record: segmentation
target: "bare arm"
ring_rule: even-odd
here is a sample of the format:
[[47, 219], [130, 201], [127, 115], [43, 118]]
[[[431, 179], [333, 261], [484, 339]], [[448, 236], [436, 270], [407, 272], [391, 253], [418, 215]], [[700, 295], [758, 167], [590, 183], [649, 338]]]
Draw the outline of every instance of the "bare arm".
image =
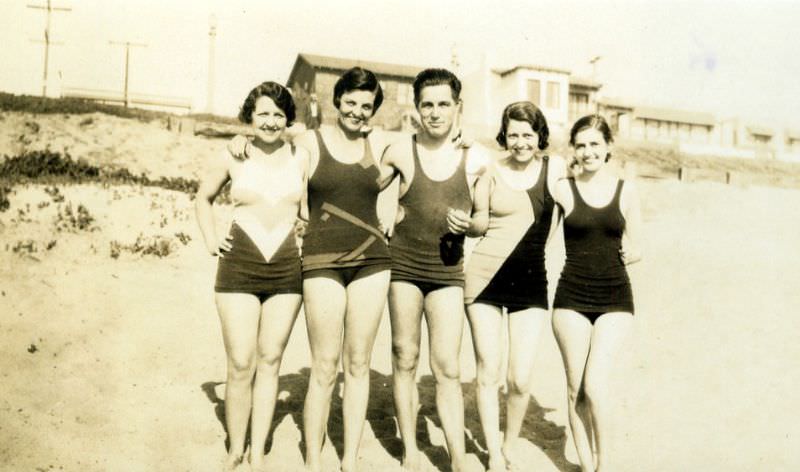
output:
[[[560, 156], [551, 156], [549, 164], [548, 181], [548, 187], [554, 191], [556, 191], [560, 181], [566, 179], [567, 175], [567, 169], [565, 161]], [[559, 226], [564, 215], [561, 210], [561, 208], [557, 203], [554, 207], [550, 229], [545, 244], [548, 245]]]
[[294, 138], [293, 143], [295, 145], [300, 149], [307, 151], [308, 158], [307, 179], [310, 179], [314, 172], [319, 161], [319, 145], [317, 141], [316, 135], [312, 129], [299, 134]]
[[216, 232], [212, 206], [215, 199], [219, 194], [224, 185], [230, 180], [229, 168], [230, 156], [225, 153], [216, 158], [204, 174], [200, 182], [196, 196], [195, 202], [196, 218], [208, 252], [212, 255], [217, 256], [230, 249], [230, 242], [226, 239], [220, 240]]
[[396, 164], [398, 146], [389, 145], [383, 151], [378, 166], [380, 172], [379, 181], [379, 186], [381, 190], [385, 190], [394, 180], [398, 173], [398, 168]]
[[308, 199], [308, 182], [309, 178], [310, 156], [308, 152], [303, 147], [298, 147], [296, 150], [296, 158], [301, 159], [302, 165], [303, 178], [302, 189], [302, 194], [298, 216], [301, 221], [308, 222], [309, 218]]
[[494, 187], [494, 180], [491, 169], [479, 177], [475, 185], [472, 214], [470, 225], [465, 234], [470, 237], [476, 237], [483, 236], [487, 231], [489, 222], [490, 204], [491, 193]]
[[642, 259], [641, 244], [641, 237], [642, 221], [639, 197], [638, 192], [633, 180], [626, 180], [621, 202], [624, 209], [625, 225], [622, 248], [620, 253], [623, 263], [627, 265], [635, 263]]

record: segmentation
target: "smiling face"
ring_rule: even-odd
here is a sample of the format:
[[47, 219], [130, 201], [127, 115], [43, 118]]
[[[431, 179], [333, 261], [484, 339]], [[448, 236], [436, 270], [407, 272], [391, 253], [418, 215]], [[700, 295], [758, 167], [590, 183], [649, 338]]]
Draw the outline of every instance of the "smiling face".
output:
[[339, 100], [338, 115], [338, 120], [339, 124], [344, 130], [352, 132], [358, 132], [367, 125], [375, 110], [374, 105], [376, 94], [375, 92], [364, 90], [351, 90], [343, 93]]
[[285, 112], [277, 106], [270, 96], [260, 96], [255, 102], [254, 109], [252, 113], [252, 126], [255, 132], [255, 137], [263, 141], [270, 144], [280, 140], [283, 132], [286, 128], [287, 124], [287, 117]]
[[576, 133], [574, 139], [574, 154], [575, 158], [582, 168], [584, 172], [595, 172], [602, 168], [609, 156], [610, 146], [606, 141], [601, 131], [593, 127], [584, 129]]
[[421, 90], [417, 109], [421, 118], [421, 123], [424, 130], [427, 134], [434, 138], [442, 138], [449, 135], [453, 126], [456, 117], [459, 110], [459, 102], [453, 98], [453, 91], [449, 85], [440, 85], [426, 86]]
[[513, 159], [521, 163], [528, 162], [532, 159], [538, 149], [539, 135], [532, 128], [531, 123], [524, 121], [510, 119], [505, 132], [506, 147], [510, 152]]

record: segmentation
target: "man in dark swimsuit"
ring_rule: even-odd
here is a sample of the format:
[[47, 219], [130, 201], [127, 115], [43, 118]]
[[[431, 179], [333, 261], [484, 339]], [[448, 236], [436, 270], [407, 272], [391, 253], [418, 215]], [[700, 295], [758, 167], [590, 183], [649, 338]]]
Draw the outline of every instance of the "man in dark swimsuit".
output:
[[414, 82], [415, 104], [421, 118], [421, 130], [409, 140], [403, 140], [388, 146], [382, 161], [382, 176], [384, 183], [399, 175], [400, 181], [397, 224], [390, 245], [393, 260], [389, 299], [393, 349], [394, 400], [399, 427], [405, 450], [403, 466], [411, 470], [419, 468], [419, 452], [416, 442], [416, 419], [419, 406], [416, 382], [422, 315], [424, 311], [429, 332], [430, 365], [436, 382], [436, 404], [454, 471], [463, 470], [465, 453], [463, 396], [461, 390], [459, 361], [464, 318], [463, 276], [463, 245], [465, 233], [469, 232], [473, 207], [472, 194], [488, 163], [488, 152], [476, 145], [465, 150], [454, 138], [459, 131], [454, 125], [461, 110], [460, 82], [451, 72], [441, 69], [426, 69], [419, 74]]

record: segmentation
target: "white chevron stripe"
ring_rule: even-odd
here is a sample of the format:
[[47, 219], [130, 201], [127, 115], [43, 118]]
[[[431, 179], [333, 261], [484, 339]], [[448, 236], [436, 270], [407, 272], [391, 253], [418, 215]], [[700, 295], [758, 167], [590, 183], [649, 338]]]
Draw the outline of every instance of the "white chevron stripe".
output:
[[293, 223], [280, 224], [268, 229], [263, 226], [257, 219], [246, 212], [239, 212], [234, 219], [236, 223], [250, 238], [259, 250], [264, 258], [265, 262], [269, 262], [277, 250], [289, 234], [293, 229]]

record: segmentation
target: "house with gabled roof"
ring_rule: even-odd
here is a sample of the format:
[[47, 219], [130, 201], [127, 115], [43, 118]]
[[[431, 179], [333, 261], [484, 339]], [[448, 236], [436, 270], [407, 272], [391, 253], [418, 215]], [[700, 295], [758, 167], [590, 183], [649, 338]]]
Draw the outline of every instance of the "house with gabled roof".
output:
[[[413, 82], [417, 74], [423, 67], [360, 60], [301, 53], [297, 57], [287, 82], [287, 87], [292, 91], [297, 110], [297, 121], [311, 128], [315, 117], [322, 124], [331, 124], [335, 122], [336, 112], [333, 102], [333, 91], [335, 83], [346, 70], [358, 66], [374, 72], [381, 84], [384, 95], [383, 104], [371, 121], [371, 125], [389, 130], [411, 129], [411, 123], [415, 111], [413, 99]], [[315, 111], [317, 116], [311, 116]]]

